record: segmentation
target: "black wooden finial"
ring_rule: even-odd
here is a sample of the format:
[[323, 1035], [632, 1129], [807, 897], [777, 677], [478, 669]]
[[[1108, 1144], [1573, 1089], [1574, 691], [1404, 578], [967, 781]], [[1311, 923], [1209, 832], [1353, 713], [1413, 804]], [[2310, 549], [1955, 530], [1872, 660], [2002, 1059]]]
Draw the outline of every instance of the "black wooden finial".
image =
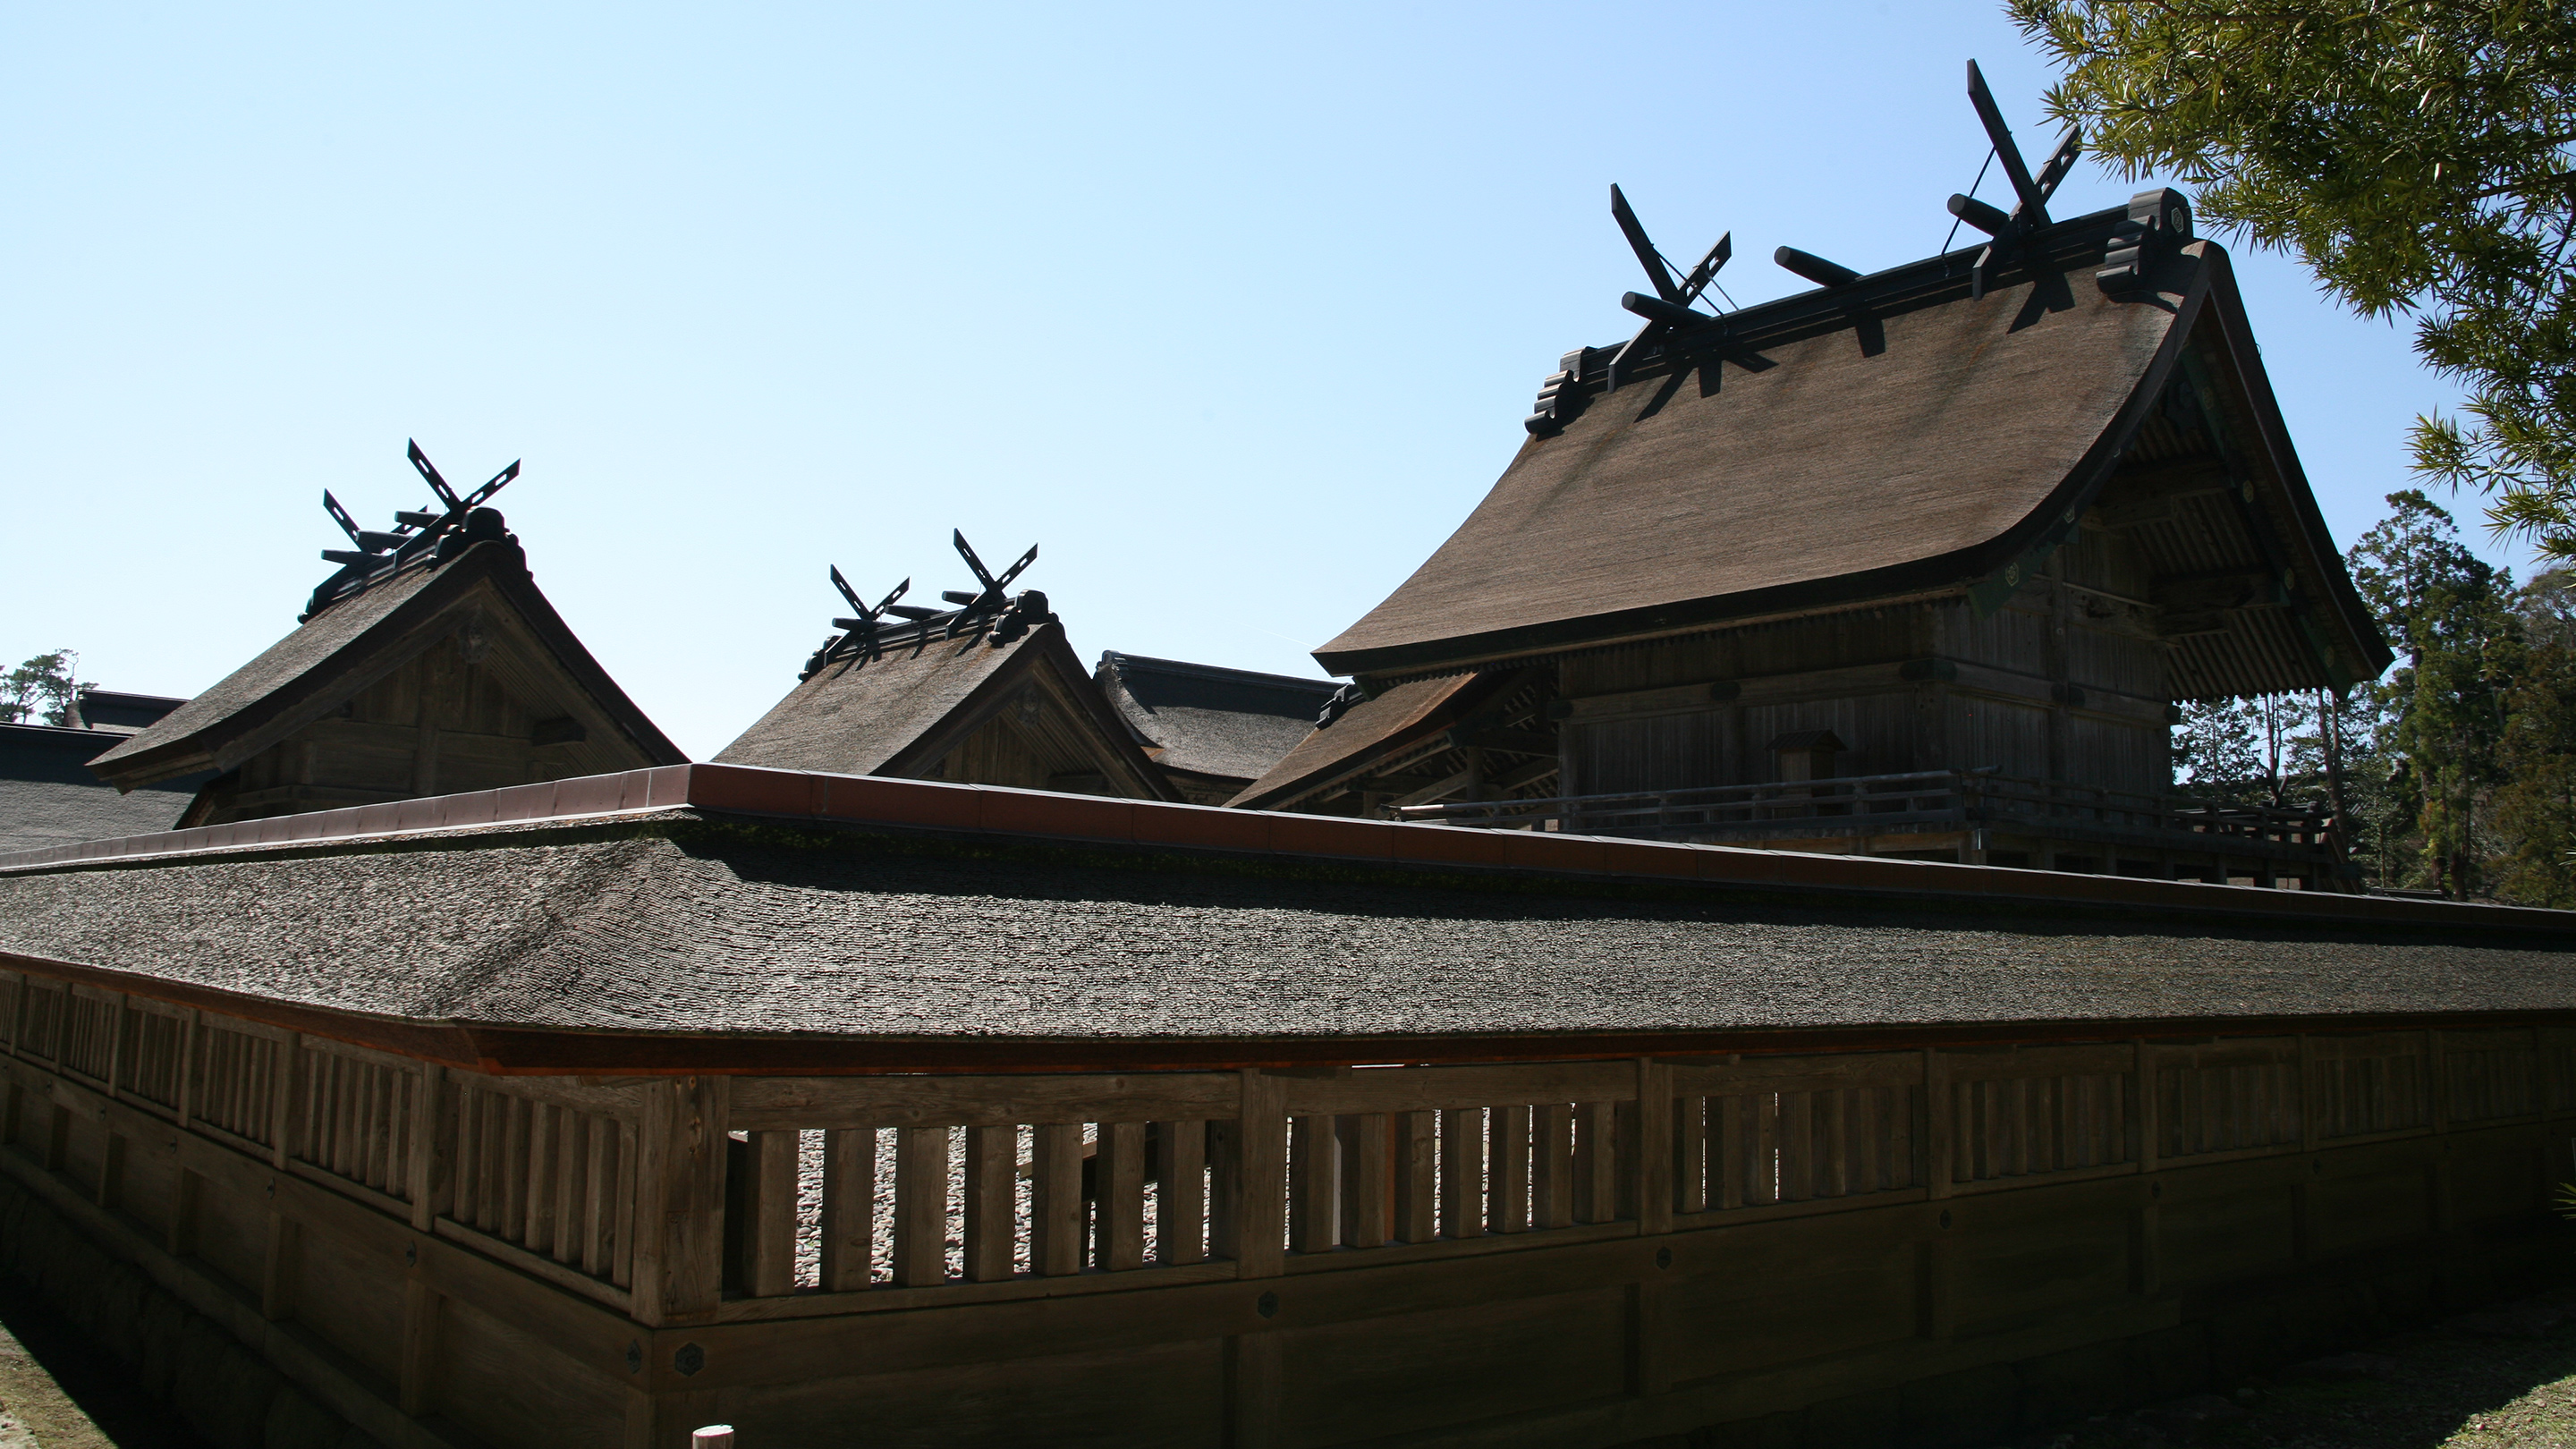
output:
[[353, 595], [411, 563], [444, 550], [447, 544], [508, 537], [499, 514], [483, 505], [520, 474], [521, 462], [516, 460], [471, 493], [461, 496], [447, 483], [414, 440], [407, 440], [407, 457], [432, 490], [436, 503], [431, 509], [396, 511], [393, 531], [361, 530], [349, 513], [327, 489], [322, 498], [326, 512], [351, 541], [352, 549], [323, 549], [321, 558], [342, 567], [314, 591], [303, 617], [308, 618], [336, 600]]
[[942, 590], [942, 599], [952, 607], [944, 609], [899, 603], [912, 586], [907, 577], [873, 607], [866, 605], [836, 567], [830, 569], [829, 579], [853, 611], [853, 617], [836, 617], [830, 622], [837, 631], [810, 657], [798, 678], [809, 678], [830, 664], [847, 660], [860, 665], [879, 659], [889, 647], [955, 637], [981, 629], [989, 642], [998, 645], [1014, 641], [1039, 616], [1048, 617], [1044, 595], [1032, 590], [1012, 599], [1006, 589], [1033, 563], [1039, 550], [1034, 545], [998, 575], [991, 573], [958, 529], [951, 542], [979, 585], [974, 590]]
[[2015, 194], [2016, 204], [2010, 214], [1961, 194], [1949, 199], [1951, 214], [1992, 237], [1975, 262], [1971, 273], [1971, 298], [1983, 297], [1993, 275], [2014, 258], [2021, 240], [2050, 223], [2046, 205], [2081, 154], [2081, 127], [2069, 127], [2036, 176], [2030, 171], [1974, 59], [1967, 62], [1967, 91], [1972, 105], [1992, 143], [1994, 154]]

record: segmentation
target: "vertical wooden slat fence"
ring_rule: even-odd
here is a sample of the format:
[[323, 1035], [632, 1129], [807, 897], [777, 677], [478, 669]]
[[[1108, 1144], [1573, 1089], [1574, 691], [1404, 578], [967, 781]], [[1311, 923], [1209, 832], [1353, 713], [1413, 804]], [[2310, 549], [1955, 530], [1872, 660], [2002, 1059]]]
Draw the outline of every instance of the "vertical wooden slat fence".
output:
[[[96, 987], [0, 974], [11, 1170], [69, 1182], [99, 1208], [154, 1213], [155, 1239], [187, 1252], [215, 1184], [290, 1177], [401, 1233], [422, 1234], [654, 1333], [669, 1323], [724, 1324], [1307, 1274], [1585, 1245], [1991, 1194], [2537, 1122], [2576, 1109], [2576, 1032], [2555, 1028], [2356, 1032], [1818, 1054], [1262, 1072], [655, 1079], [488, 1075]], [[299, 1226], [315, 1209], [270, 1186], [256, 1201], [264, 1239], [208, 1218], [220, 1254], [266, 1253], [267, 1268], [241, 1289], [267, 1317], [298, 1316]], [[405, 1286], [398, 1398], [410, 1414], [436, 1402], [442, 1281]], [[150, 1167], [171, 1124], [197, 1145], [184, 1171]], [[2444, 1187], [2423, 1197], [2441, 1222], [2459, 1209]], [[131, 1202], [132, 1182], [167, 1196], [158, 1208]]]

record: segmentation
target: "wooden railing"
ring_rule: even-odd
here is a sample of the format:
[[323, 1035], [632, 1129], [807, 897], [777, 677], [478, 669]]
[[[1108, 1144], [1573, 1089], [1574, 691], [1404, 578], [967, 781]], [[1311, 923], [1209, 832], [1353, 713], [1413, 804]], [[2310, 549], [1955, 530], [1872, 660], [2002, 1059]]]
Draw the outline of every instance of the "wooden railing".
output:
[[[611, 1079], [489, 1075], [80, 984], [0, 973], [0, 1038], [12, 1172], [55, 1183], [201, 1253], [272, 1317], [297, 1317], [295, 1255], [328, 1237], [418, 1257], [418, 1236], [586, 1301], [624, 1327], [597, 1331], [622, 1386], [628, 1332], [1168, 1287], [1524, 1251], [1979, 1195], [2545, 1119], [2576, 1110], [2576, 1030], [2525, 1027], [1656, 1059], [1110, 1074]], [[438, 1314], [415, 1308], [387, 1370], [410, 1414], [438, 1400]], [[274, 1224], [264, 1250], [231, 1227], [201, 1241], [193, 1222], [230, 1191]], [[490, 1268], [438, 1278], [435, 1293], [498, 1293]], [[479, 1302], [477, 1323], [548, 1311], [533, 1299]], [[129, 1173], [148, 1154], [175, 1154], [176, 1172]], [[397, 1270], [375, 1292], [432, 1293]]]
[[2208, 835], [2267, 848], [2331, 853], [2336, 847], [2332, 820], [2321, 807], [2276, 808], [2132, 794], [2089, 786], [2002, 776], [1988, 771], [1939, 771], [1765, 784], [1408, 806], [1396, 811], [1403, 820], [1485, 828], [1554, 829], [1602, 834], [1725, 840], [1824, 834], [1916, 832], [1985, 825], [2040, 831], [2066, 826], [2173, 837], [2176, 845], [2206, 848]]

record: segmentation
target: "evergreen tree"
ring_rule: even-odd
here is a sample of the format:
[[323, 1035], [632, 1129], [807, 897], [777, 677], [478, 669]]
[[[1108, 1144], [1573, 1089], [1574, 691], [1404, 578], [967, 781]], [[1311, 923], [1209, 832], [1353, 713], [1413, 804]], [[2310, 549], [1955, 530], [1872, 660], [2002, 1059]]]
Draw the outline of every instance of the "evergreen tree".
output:
[[2412, 798], [2429, 884], [2459, 899], [2483, 892], [2495, 824], [2480, 819], [2481, 799], [2505, 778], [2504, 738], [2507, 696], [2521, 660], [2521, 629], [2511, 606], [2511, 576], [2479, 559], [2459, 542], [2454, 520], [2418, 490], [2388, 495], [2392, 514], [2358, 540], [2348, 557], [2354, 580], [2401, 654], [2399, 665], [2375, 688], [2391, 719], [2388, 742], [2400, 765], [2391, 775]]
[[77, 685], [74, 676], [77, 654], [67, 649], [60, 649], [32, 657], [0, 677], [0, 722], [64, 725], [71, 721]]

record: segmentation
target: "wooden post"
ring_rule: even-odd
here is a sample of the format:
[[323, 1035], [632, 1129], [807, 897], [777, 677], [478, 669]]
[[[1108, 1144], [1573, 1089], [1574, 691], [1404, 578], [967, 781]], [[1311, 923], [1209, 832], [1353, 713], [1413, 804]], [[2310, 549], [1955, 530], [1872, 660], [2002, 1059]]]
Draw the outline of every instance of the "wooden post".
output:
[[799, 1133], [791, 1131], [757, 1131], [749, 1134], [750, 1190], [746, 1200], [751, 1219], [741, 1226], [748, 1253], [746, 1285], [752, 1297], [779, 1297], [794, 1293], [795, 1281], [796, 1178], [798, 1161]]
[[1577, 1221], [1589, 1224], [1615, 1220], [1617, 1205], [1617, 1158], [1614, 1114], [1610, 1102], [1577, 1103], [1574, 1109], [1575, 1141], [1573, 1155], [1573, 1212]]
[[1329, 1251], [1339, 1241], [1336, 1222], [1339, 1193], [1336, 1169], [1338, 1147], [1333, 1116], [1299, 1116], [1290, 1119], [1289, 1164], [1290, 1233], [1294, 1249], [1301, 1254]]
[[1276, 1277], [1284, 1268], [1286, 1129], [1284, 1083], [1254, 1068], [1241, 1072], [1241, 1115], [1238, 1142], [1239, 1196], [1236, 1205], [1238, 1275], [1245, 1278]]
[[[829, 1293], [866, 1289], [871, 1280], [877, 1144], [875, 1128], [833, 1129], [826, 1133], [820, 1228], [821, 1288]], [[974, 1209], [974, 1177], [969, 1177], [969, 1213]], [[1004, 1260], [1007, 1273], [1009, 1239], [1006, 1231]], [[1010, 1135], [1009, 1129], [984, 1129]], [[970, 1245], [975, 1235], [970, 1221]]]
[[1482, 1108], [1445, 1109], [1440, 1112], [1441, 1225], [1444, 1235], [1455, 1240], [1482, 1236], [1485, 1230], [1483, 1169], [1485, 1165], [1484, 1112]]
[[1936, 1199], [1950, 1197], [1954, 1181], [1955, 1100], [1946, 1060], [1937, 1048], [1924, 1049], [1923, 1128], [1918, 1137], [1922, 1144], [1922, 1177], [1930, 1197]]
[[725, 1153], [729, 1080], [720, 1076], [682, 1076], [648, 1083], [639, 1140], [637, 1233], [632, 1304], [635, 1316], [650, 1327], [712, 1313], [721, 1300]]
[[895, 1148], [895, 1203], [892, 1272], [896, 1286], [928, 1286], [946, 1282], [945, 1233], [947, 1201], [948, 1131], [946, 1127], [898, 1127]]
[[[1017, 1128], [1005, 1126], [982, 1126], [966, 1128], [963, 1214], [963, 1277], [968, 1281], [998, 1281], [1010, 1278], [1014, 1271], [1014, 1234], [1016, 1222]], [[1167, 1237], [1171, 1230], [1168, 1220], [1163, 1225]]]
[[1574, 1182], [1573, 1107], [1568, 1103], [1547, 1103], [1535, 1108], [1532, 1176], [1533, 1220], [1538, 1228], [1563, 1228], [1574, 1222]]
[[1341, 1242], [1353, 1248], [1373, 1248], [1385, 1245], [1389, 1238], [1393, 1188], [1389, 1175], [1392, 1123], [1387, 1113], [1349, 1115], [1336, 1119], [1342, 1178]]
[[1637, 1059], [1638, 1097], [1636, 1103], [1635, 1190], [1636, 1210], [1640, 1234], [1662, 1234], [1671, 1232], [1674, 1203], [1674, 1147], [1672, 1070], [1648, 1058]]
[[1156, 1124], [1160, 1154], [1158, 1167], [1157, 1262], [1165, 1266], [1200, 1263], [1208, 1258], [1205, 1216], [1207, 1123], [1199, 1121], [1167, 1121]]
[[1078, 1273], [1083, 1265], [1083, 1203], [1081, 1189], [1082, 1145], [1080, 1123], [1048, 1123], [1033, 1127], [1033, 1173], [1030, 1242], [1031, 1272], [1041, 1276], [1064, 1276]]
[[1487, 1229], [1496, 1235], [1524, 1232], [1530, 1227], [1531, 1108], [1523, 1105], [1491, 1108], [1487, 1173], [1488, 1209]]
[[1436, 1115], [1428, 1111], [1409, 1111], [1395, 1118], [1394, 1205], [1395, 1221], [1392, 1228], [1396, 1236], [1407, 1243], [1431, 1242], [1437, 1235], [1436, 1207]]
[[1144, 1266], [1143, 1204], [1145, 1155], [1145, 1124], [1104, 1122], [1097, 1125], [1095, 1176], [1096, 1184], [1095, 1216], [1098, 1241], [1094, 1262], [1105, 1271], [1126, 1271]]
[[307, 1063], [301, 1035], [290, 1035], [274, 1043], [279, 1060], [275, 1093], [270, 1104], [271, 1167], [284, 1172], [298, 1145], [304, 1130]]

